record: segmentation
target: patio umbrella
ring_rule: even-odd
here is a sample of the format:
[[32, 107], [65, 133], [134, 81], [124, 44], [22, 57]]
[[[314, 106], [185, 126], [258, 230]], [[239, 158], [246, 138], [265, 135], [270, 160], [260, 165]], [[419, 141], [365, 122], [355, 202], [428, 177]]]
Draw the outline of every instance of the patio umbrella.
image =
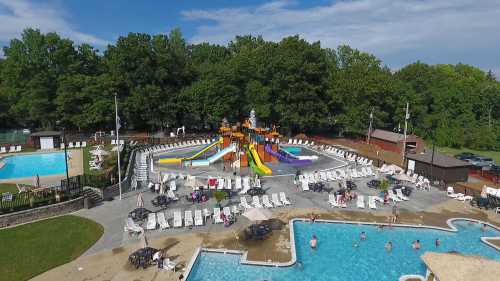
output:
[[137, 207], [142, 208], [144, 206], [144, 202], [142, 194], [142, 192], [138, 194], [137, 201]]
[[251, 221], [263, 221], [271, 219], [273, 216], [272, 212], [266, 209], [260, 208], [251, 208], [243, 213], [243, 215]]

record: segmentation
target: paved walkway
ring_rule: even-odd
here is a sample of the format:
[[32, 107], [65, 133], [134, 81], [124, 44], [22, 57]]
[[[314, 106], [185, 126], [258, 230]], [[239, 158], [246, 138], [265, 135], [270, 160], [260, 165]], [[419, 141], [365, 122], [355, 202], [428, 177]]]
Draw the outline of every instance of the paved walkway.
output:
[[[77, 211], [78, 215], [92, 219], [103, 225], [105, 230], [103, 237], [92, 247], [85, 254], [92, 254], [105, 249], [111, 249], [139, 241], [136, 236], [131, 236], [124, 232], [124, 222], [129, 212], [136, 208], [137, 197], [138, 191], [125, 194], [121, 201], [116, 199], [91, 209]], [[304, 192], [299, 190], [293, 183], [292, 177], [262, 178], [262, 185], [268, 195], [284, 191], [293, 205], [286, 208], [318, 208], [326, 210], [332, 210], [328, 203], [328, 193]], [[432, 187], [431, 191], [423, 191], [415, 190], [411, 196], [411, 200], [398, 203], [399, 208], [403, 211], [418, 212], [436, 204], [442, 203], [448, 199], [445, 193]], [[183, 215], [184, 210], [191, 210], [207, 208], [212, 211], [216, 202], [213, 198], [204, 203], [193, 203], [186, 198], [192, 189], [183, 185], [183, 180], [178, 180], [178, 188], [175, 194], [181, 199], [162, 211], [166, 212], [170, 225], [172, 225], [173, 210], [181, 210]], [[228, 230], [219, 224], [215, 225], [209, 221], [207, 225], [201, 227], [147, 231], [147, 236], [153, 238], [191, 232], [214, 232]], [[369, 195], [378, 195], [378, 191], [368, 188], [366, 183], [374, 177], [355, 180], [358, 194]], [[391, 205], [379, 206], [377, 210], [363, 209], [356, 208], [356, 202], [350, 202], [347, 210], [353, 210], [361, 212], [380, 213], [387, 213], [391, 211]], [[151, 200], [157, 195], [148, 190], [143, 191], [144, 207], [152, 211], [161, 211], [151, 205]], [[231, 206], [240, 203], [239, 195], [223, 202], [223, 206]], [[326, 187], [338, 189], [338, 182], [328, 182]], [[242, 224], [246, 223], [246, 219], [240, 219]], [[247, 199], [251, 198], [247, 194]]]

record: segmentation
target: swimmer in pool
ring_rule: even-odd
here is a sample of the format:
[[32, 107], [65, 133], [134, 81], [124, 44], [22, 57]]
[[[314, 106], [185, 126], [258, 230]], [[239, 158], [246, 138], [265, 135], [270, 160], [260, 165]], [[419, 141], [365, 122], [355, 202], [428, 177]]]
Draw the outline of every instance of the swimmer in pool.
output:
[[421, 245], [419, 240], [417, 240], [413, 242], [412, 247], [414, 250], [419, 250], [421, 247]]
[[310, 246], [312, 249], [316, 249], [317, 247], [318, 240], [316, 235], [313, 235], [311, 240], [310, 241]]
[[361, 232], [360, 236], [360, 240], [363, 240], [361, 241], [366, 240], [366, 234], [363, 230], [363, 232]]
[[386, 243], [385, 246], [386, 251], [391, 252], [393, 247], [393, 246], [391, 241], [390, 241]]

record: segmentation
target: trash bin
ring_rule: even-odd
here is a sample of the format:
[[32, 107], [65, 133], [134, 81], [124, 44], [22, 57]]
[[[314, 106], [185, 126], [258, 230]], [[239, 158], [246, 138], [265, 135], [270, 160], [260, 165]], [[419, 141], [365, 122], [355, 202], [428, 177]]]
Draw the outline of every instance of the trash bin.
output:
[[87, 197], [85, 197], [84, 200], [84, 208], [86, 209], [90, 209], [92, 206], [92, 202], [91, 198]]

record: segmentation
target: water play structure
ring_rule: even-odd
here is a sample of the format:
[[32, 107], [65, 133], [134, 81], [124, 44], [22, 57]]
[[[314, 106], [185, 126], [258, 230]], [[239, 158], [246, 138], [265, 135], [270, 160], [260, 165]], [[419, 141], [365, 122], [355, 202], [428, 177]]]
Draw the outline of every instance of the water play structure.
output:
[[[199, 167], [208, 166], [218, 161], [228, 162], [230, 166], [238, 168], [249, 167], [258, 175], [272, 175], [272, 169], [265, 163], [269, 163], [278, 161], [297, 166], [309, 164], [318, 157], [296, 155], [289, 152], [290, 147], [280, 147], [280, 136], [275, 127], [269, 128], [263, 128], [258, 126], [256, 114], [253, 109], [248, 117], [242, 124], [238, 123], [231, 125], [225, 118], [221, 123], [219, 130], [219, 137], [190, 156], [176, 157], [161, 156], [158, 162], [161, 164], [174, 164], [181, 165], [185, 167]], [[300, 155], [300, 148], [296, 147], [293, 151], [297, 151]]]

